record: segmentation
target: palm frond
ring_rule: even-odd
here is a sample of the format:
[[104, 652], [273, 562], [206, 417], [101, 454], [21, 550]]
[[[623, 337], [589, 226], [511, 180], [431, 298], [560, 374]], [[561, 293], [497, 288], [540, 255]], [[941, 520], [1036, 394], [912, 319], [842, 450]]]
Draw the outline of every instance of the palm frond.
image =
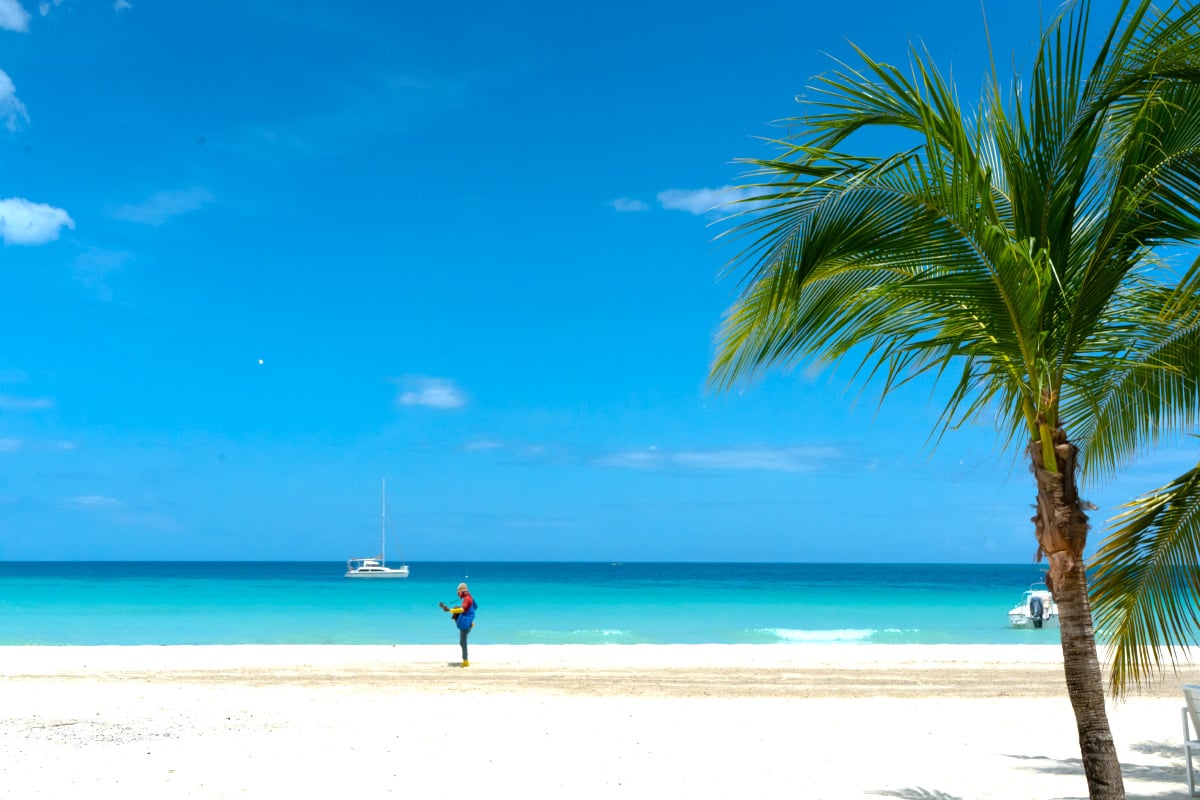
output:
[[1110, 323], [1094, 336], [1087, 350], [1080, 355], [1079, 363], [1088, 365], [1071, 378], [1072, 391], [1063, 403], [1063, 418], [1069, 421], [1084, 445], [1081, 456], [1085, 474], [1101, 479], [1113, 476], [1143, 448], [1156, 444], [1165, 433], [1196, 428], [1200, 423], [1200, 386], [1195, 378], [1200, 372], [1200, 293], [1190, 293], [1185, 301], [1176, 297], [1178, 291], [1150, 283], [1125, 290], [1113, 303], [1121, 306], [1112, 313], [1121, 324]]
[[1126, 510], [1113, 521], [1117, 524], [1092, 562], [1096, 573], [1091, 593], [1098, 628], [1109, 643], [1111, 662], [1111, 686], [1118, 697], [1164, 668], [1164, 653], [1172, 664], [1176, 662], [1179, 646], [1195, 641], [1200, 628], [1200, 571], [1196, 567], [1200, 554], [1200, 464], [1163, 487], [1123, 506]]

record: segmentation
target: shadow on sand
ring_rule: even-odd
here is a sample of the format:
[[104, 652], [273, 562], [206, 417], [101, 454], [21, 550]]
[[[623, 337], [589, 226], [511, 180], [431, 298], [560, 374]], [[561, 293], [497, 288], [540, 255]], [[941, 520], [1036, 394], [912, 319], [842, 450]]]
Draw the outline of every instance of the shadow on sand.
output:
[[[1121, 767], [1126, 782], [1127, 800], [1161, 800], [1187, 797], [1187, 778], [1181, 744], [1167, 741], [1147, 741], [1134, 744], [1130, 748], [1133, 752], [1161, 759], [1170, 759], [1171, 764], [1156, 764], [1138, 763], [1128, 760]], [[1056, 759], [1035, 756], [1010, 755], [1009, 758], [1022, 762], [1027, 770], [1048, 775], [1076, 775], [1083, 779], [1082, 763], [1080, 758]], [[965, 800], [965, 798], [937, 790], [919, 787], [872, 791], [871, 796], [902, 798], [906, 800]], [[1052, 800], [1088, 800], [1086, 791], [1082, 794], [1057, 797]], [[1131, 792], [1128, 781], [1137, 781], [1139, 785]], [[1152, 788], [1145, 784], [1159, 784]]]

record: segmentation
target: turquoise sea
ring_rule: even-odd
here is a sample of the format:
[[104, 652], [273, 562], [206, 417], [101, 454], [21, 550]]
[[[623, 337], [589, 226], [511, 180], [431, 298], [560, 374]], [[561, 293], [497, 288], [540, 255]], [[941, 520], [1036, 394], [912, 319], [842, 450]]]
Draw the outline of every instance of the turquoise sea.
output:
[[438, 644], [457, 638], [438, 601], [454, 602], [457, 582], [467, 580], [479, 605], [473, 643], [929, 643], [1040, 644], [1058, 642], [1057, 630], [1012, 630], [1005, 613], [1043, 573], [1038, 565], [607, 563], [411, 563], [412, 576], [405, 580], [351, 580], [343, 577], [344, 564], [313, 562], [0, 562], [0, 645], [273, 644]]

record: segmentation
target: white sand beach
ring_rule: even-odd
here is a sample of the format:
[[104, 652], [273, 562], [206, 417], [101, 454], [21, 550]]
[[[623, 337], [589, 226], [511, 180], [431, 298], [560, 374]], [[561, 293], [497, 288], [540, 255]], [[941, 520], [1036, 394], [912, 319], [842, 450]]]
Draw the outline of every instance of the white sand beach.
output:
[[[0, 798], [414, 797], [423, 799], [649, 797], [924, 798], [1085, 798], [1087, 794], [1057, 646], [706, 645], [636, 646], [474, 646], [468, 670], [449, 666], [458, 648], [438, 646], [0, 647]], [[1188, 667], [1145, 692], [1109, 706], [1129, 798], [1186, 797], [1180, 727], [1180, 683], [1200, 682], [1200, 667]]]

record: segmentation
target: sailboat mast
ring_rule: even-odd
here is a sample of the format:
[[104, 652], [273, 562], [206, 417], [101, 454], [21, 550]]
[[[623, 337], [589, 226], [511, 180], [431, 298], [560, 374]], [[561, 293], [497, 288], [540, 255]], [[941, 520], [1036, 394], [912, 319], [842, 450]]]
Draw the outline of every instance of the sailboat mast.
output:
[[386, 565], [386, 479], [383, 479], [381, 489], [381, 565]]

